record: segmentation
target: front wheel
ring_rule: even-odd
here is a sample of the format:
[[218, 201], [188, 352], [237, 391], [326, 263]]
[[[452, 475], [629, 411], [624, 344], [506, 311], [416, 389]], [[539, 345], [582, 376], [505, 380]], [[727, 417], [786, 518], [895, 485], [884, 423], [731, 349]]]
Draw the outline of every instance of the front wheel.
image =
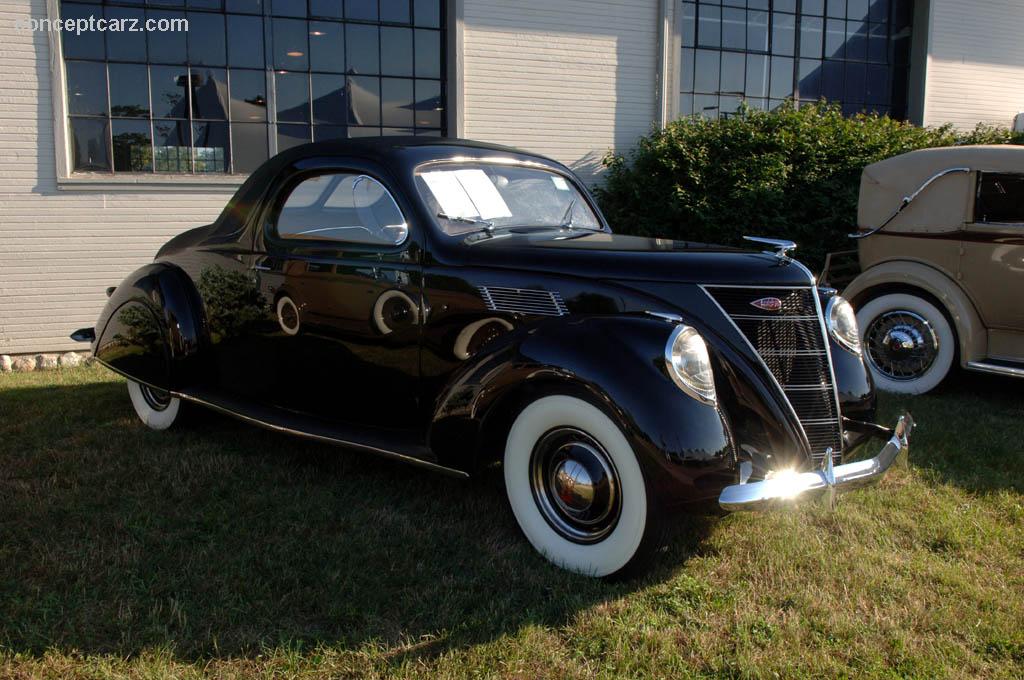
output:
[[180, 399], [172, 396], [168, 392], [129, 380], [127, 384], [128, 392], [133, 406], [137, 414], [144, 424], [153, 430], [166, 430], [179, 420], [182, 405]]
[[955, 335], [946, 317], [932, 302], [911, 294], [898, 293], [883, 295], [871, 300], [857, 311], [856, 316], [862, 335], [865, 358], [877, 387], [884, 391], [909, 394], [921, 394], [933, 389], [945, 378], [951, 368], [955, 353]]
[[505, 486], [514, 515], [529, 542], [552, 563], [571, 571], [597, 577], [620, 575], [637, 570], [650, 555], [660, 532], [656, 528], [658, 514], [652, 511], [652, 496], [636, 456], [618, 426], [598, 408], [580, 399], [562, 395], [539, 398], [524, 408], [510, 428], [504, 456]]

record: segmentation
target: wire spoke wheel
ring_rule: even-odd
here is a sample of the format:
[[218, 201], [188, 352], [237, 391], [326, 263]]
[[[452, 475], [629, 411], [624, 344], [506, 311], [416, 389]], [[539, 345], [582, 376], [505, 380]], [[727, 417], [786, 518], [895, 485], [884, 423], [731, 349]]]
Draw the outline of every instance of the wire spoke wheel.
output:
[[935, 362], [940, 350], [939, 338], [931, 324], [922, 315], [906, 310], [895, 310], [880, 315], [874, 319], [865, 331], [865, 342], [868, 359], [876, 370], [893, 380], [913, 380], [925, 375]]

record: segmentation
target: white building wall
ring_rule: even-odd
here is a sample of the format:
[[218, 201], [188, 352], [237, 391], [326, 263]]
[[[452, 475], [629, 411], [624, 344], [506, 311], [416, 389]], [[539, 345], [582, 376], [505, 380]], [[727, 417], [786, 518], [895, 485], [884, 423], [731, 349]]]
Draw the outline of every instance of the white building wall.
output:
[[4, 78], [0, 80], [0, 355], [85, 348], [67, 337], [75, 329], [94, 325], [105, 300], [105, 289], [120, 282], [124, 276], [152, 259], [158, 247], [180, 231], [211, 222], [229, 198], [230, 189], [207, 191], [193, 187], [184, 192], [126, 190], [106, 191], [58, 189], [54, 148], [54, 122], [51, 98], [49, 35], [15, 30], [15, 20], [46, 17], [46, 0], [0, 0], [0, 62], [4, 68]]
[[610, 150], [626, 151], [640, 136], [649, 132], [657, 119], [659, 1], [651, 0], [464, 0], [464, 83], [462, 96], [466, 138], [511, 145], [548, 155], [570, 166], [591, 182], [600, 171], [600, 158]]
[[1024, 110], [1024, 0], [931, 0], [928, 54], [925, 81], [924, 125], [952, 123], [959, 128], [972, 128], [979, 122], [1010, 126], [1015, 114]]

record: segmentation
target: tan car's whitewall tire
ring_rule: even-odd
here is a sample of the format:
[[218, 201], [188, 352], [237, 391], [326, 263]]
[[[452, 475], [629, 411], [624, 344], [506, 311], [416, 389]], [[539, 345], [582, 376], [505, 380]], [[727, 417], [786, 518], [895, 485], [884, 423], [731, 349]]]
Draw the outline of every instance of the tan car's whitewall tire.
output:
[[504, 475], [507, 494], [514, 514], [523, 532], [532, 545], [551, 562], [570, 571], [597, 577], [614, 575], [645, 557], [642, 544], [650, 535], [654, 513], [650, 512], [649, 493], [637, 458], [621, 431], [610, 418], [593, 405], [575, 397], [556, 395], [541, 398], [531, 403], [518, 415], [509, 432], [504, 457]]
[[956, 342], [955, 335], [945, 315], [930, 301], [908, 293], [891, 293], [872, 299], [861, 307], [856, 314], [861, 334], [865, 359], [878, 389], [889, 392], [911, 394], [925, 393], [936, 387], [947, 375], [955, 358]]
[[130, 380], [126, 383], [132, 404], [137, 414], [144, 424], [153, 430], [164, 430], [170, 427], [178, 420], [181, 409], [180, 399], [173, 397], [166, 393]]

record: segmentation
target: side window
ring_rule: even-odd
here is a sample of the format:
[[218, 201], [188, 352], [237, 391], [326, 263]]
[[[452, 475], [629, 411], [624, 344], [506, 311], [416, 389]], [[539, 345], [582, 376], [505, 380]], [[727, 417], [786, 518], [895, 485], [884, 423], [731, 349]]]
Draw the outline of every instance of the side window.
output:
[[408, 236], [408, 227], [400, 210], [390, 193], [380, 182], [366, 175], [350, 173], [336, 173], [316, 176], [302, 181], [290, 193], [281, 208], [276, 221], [276, 234], [285, 239], [332, 241], [348, 243], [393, 246], [403, 243]]
[[1024, 223], [1024, 174], [980, 173], [975, 204], [975, 221], [993, 223]]

